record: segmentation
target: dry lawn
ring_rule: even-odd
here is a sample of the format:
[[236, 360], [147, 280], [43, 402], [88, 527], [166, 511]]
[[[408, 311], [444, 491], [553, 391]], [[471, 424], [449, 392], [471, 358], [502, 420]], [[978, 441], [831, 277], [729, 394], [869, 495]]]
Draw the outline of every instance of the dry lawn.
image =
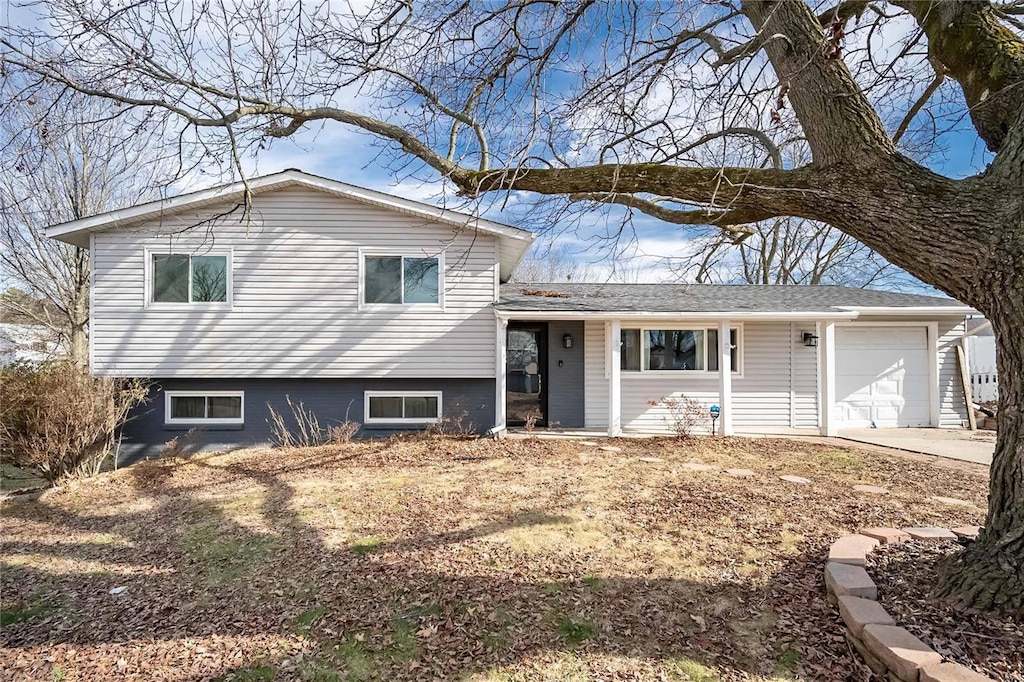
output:
[[[868, 673], [849, 655], [835, 614], [824, 599], [822, 565], [829, 541], [862, 525], [979, 524], [987, 486], [985, 469], [786, 440], [616, 441], [622, 453], [607, 453], [572, 441], [534, 440], [473, 441], [423, 438], [289, 451], [260, 450], [148, 463], [66, 486], [36, 502], [9, 504], [2, 508], [0, 678], [23, 680], [406, 680], [566, 680], [867, 679]], [[757, 476], [745, 479], [685, 468], [686, 461], [753, 469]], [[889, 486], [890, 496], [854, 493], [856, 482]], [[930, 495], [964, 498], [979, 508], [946, 506], [929, 500]], [[780, 474], [804, 475], [814, 483], [803, 487], [777, 480]]]

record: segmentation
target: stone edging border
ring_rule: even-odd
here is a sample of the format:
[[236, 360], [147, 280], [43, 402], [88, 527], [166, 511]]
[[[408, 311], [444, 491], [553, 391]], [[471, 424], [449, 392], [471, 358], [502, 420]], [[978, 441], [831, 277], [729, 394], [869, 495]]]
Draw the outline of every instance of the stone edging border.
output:
[[928, 543], [955, 541], [959, 538], [976, 538], [981, 529], [972, 526], [949, 529], [934, 527], [915, 527], [900, 529], [883, 527], [865, 528], [858, 533], [844, 536], [831, 545], [825, 569], [825, 582], [830, 603], [837, 605], [846, 630], [846, 638], [875, 673], [893, 682], [993, 682], [989, 678], [955, 662], [943, 661], [941, 655], [894, 621], [878, 601], [877, 587], [865, 570], [867, 556], [878, 546], [912, 540]]

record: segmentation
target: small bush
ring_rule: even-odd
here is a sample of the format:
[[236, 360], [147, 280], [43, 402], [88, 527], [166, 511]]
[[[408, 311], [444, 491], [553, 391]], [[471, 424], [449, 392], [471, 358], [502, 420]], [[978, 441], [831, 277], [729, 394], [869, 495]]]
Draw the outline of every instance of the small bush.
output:
[[342, 444], [350, 442], [360, 428], [359, 424], [348, 419], [348, 410], [344, 420], [337, 425], [323, 426], [314, 412], [306, 408], [302, 402], [293, 402], [290, 395], [286, 395], [286, 402], [291, 411], [291, 419], [280, 413], [268, 402], [267, 406], [270, 414], [268, 420], [271, 430], [271, 439], [274, 446], [281, 447], [311, 447], [329, 444]]
[[664, 408], [667, 412], [664, 418], [667, 428], [680, 439], [687, 439], [693, 436], [694, 429], [704, 422], [708, 414], [700, 402], [686, 395], [669, 396], [656, 400], [647, 401], [649, 405]]
[[55, 363], [40, 365], [14, 365], [0, 371], [0, 462], [37, 471], [52, 484], [69, 474], [96, 475], [106, 460], [116, 455], [120, 442], [120, 430], [132, 409], [148, 400], [149, 387], [141, 380], [90, 376], [87, 370], [71, 364]]
[[457, 399], [451, 406], [446, 409], [439, 422], [432, 424], [426, 429], [426, 433], [430, 435], [463, 438], [477, 435], [476, 425], [471, 421], [469, 411], [463, 408], [461, 400]]

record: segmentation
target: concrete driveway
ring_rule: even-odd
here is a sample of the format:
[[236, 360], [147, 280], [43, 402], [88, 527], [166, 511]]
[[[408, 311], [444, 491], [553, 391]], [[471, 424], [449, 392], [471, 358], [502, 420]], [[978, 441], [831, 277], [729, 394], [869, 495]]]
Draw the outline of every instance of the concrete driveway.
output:
[[847, 440], [981, 464], [990, 465], [993, 458], [996, 436], [994, 431], [971, 431], [963, 429], [909, 428], [869, 429], [847, 429], [839, 431], [839, 437]]

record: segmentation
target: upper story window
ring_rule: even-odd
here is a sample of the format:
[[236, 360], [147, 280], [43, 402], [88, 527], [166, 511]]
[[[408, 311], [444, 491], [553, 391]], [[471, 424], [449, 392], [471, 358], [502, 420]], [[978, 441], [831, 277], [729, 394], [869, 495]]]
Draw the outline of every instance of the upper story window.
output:
[[230, 303], [231, 293], [229, 254], [211, 254], [195, 255], [150, 253], [150, 302], [160, 304], [168, 303], [175, 304], [225, 304]]
[[[717, 328], [699, 328], [695, 329], [621, 329], [620, 369], [624, 371], [678, 371], [717, 372], [719, 368], [719, 341]], [[732, 373], [741, 373], [741, 353], [740, 344], [741, 334], [739, 328], [730, 328], [730, 364]]]
[[440, 304], [441, 259], [437, 257], [386, 255], [365, 255], [363, 263], [363, 304]]

